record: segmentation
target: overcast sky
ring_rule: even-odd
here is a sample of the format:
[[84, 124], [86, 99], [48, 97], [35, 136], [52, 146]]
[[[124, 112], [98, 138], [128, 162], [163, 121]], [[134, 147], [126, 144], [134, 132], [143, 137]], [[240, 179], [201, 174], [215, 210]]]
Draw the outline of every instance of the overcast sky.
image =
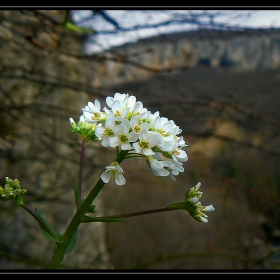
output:
[[98, 52], [111, 47], [121, 45], [128, 42], [134, 42], [139, 39], [174, 32], [199, 29], [200, 26], [194, 23], [184, 23], [184, 16], [196, 15], [200, 15], [199, 20], [203, 24], [208, 25], [210, 21], [209, 14], [215, 14], [214, 24], [222, 24], [231, 27], [256, 28], [280, 28], [280, 9], [264, 10], [181, 10], [105, 10], [108, 14], [120, 24], [122, 28], [132, 28], [138, 25], [155, 24], [174, 19], [174, 18], [179, 20], [173, 24], [166, 25], [156, 28], [148, 28], [114, 34], [110, 33], [116, 28], [107, 22], [100, 16], [96, 15], [93, 19], [91, 10], [79, 10], [74, 12], [74, 20], [79, 24], [84, 26], [91, 27], [99, 31], [100, 35], [91, 36], [86, 45], [86, 53]]

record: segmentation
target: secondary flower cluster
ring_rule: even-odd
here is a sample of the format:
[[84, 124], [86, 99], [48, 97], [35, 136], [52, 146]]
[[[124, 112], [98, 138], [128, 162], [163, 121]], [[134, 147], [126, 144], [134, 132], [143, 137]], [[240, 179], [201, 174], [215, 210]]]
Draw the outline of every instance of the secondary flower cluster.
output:
[[189, 213], [196, 221], [207, 223], [208, 221], [208, 217], [204, 212], [210, 211], [214, 211], [216, 209], [212, 206], [214, 205], [203, 206], [199, 201], [200, 197], [201, 199], [202, 193], [199, 189], [201, 185], [200, 181], [199, 183], [186, 192], [185, 199], [183, 202], [178, 202], [170, 204], [169, 207], [174, 207], [177, 209], [183, 209], [189, 212]]
[[200, 197], [201, 199], [202, 193], [199, 189], [201, 185], [200, 181], [196, 186], [187, 191], [185, 198], [184, 206], [189, 212], [192, 217], [198, 221], [207, 223], [208, 221], [208, 216], [203, 212], [210, 211], [214, 211], [215, 209], [212, 205], [206, 206], [202, 206], [201, 202], [199, 202]]
[[0, 199], [3, 200], [12, 200], [16, 198], [18, 196], [23, 195], [27, 193], [26, 189], [22, 189], [20, 185], [20, 183], [18, 179], [13, 180], [8, 177], [6, 177], [6, 183], [4, 187], [4, 188], [0, 186]]
[[[96, 124], [95, 132], [95, 136], [101, 140], [101, 145], [105, 147], [118, 147], [124, 151], [128, 151], [131, 156], [133, 155], [145, 157], [148, 165], [156, 176], [169, 176], [174, 180], [176, 180], [175, 176], [184, 171], [183, 165], [188, 159], [187, 154], [182, 148], [187, 146], [182, 136], [178, 136], [182, 131], [173, 121], [159, 115], [159, 112], [152, 113], [143, 107], [142, 101], [137, 101], [135, 96], [123, 93], [115, 93], [113, 97], [106, 97], [106, 103], [109, 108], [104, 107], [101, 112], [101, 103], [96, 99], [94, 103], [90, 102], [82, 109], [85, 122], [92, 124]], [[106, 170], [100, 178], [106, 183], [113, 177], [118, 185], [125, 185], [125, 180], [122, 174], [123, 172], [117, 162], [113, 162], [110, 166], [106, 167]]]

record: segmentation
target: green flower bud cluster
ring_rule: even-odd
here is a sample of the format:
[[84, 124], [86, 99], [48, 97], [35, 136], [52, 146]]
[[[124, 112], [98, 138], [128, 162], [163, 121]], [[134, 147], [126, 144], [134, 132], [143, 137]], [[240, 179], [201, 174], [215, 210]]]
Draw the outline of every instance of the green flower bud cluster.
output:
[[199, 189], [201, 185], [200, 181], [195, 187], [193, 187], [188, 191], [187, 192], [185, 196], [185, 200], [183, 205], [183, 209], [187, 210], [192, 217], [196, 220], [200, 222], [204, 222], [207, 223], [208, 221], [208, 216], [203, 212], [208, 211], [214, 211], [215, 209], [212, 205], [206, 206], [202, 206], [201, 202], [199, 202], [200, 197], [201, 199], [202, 193]]
[[91, 140], [95, 142], [99, 141], [100, 139], [95, 135], [95, 131], [97, 124], [95, 123], [90, 123], [86, 122], [83, 115], [81, 115], [79, 120], [77, 124], [73, 119], [74, 118], [69, 118], [71, 126], [70, 130], [72, 132], [80, 134], [82, 138], [86, 138], [87, 140]]
[[[92, 206], [91, 204], [87, 212], [88, 213], [94, 213], [98, 210], [96, 210], [96, 205], [92, 204]], [[84, 197], [81, 201], [81, 204], [84, 203], [85, 199]]]
[[8, 177], [6, 177], [6, 183], [4, 187], [4, 188], [0, 186], [0, 199], [3, 200], [13, 200], [17, 198], [17, 197], [21, 195], [25, 195], [27, 192], [27, 190], [21, 188], [20, 183], [18, 179], [13, 180]]

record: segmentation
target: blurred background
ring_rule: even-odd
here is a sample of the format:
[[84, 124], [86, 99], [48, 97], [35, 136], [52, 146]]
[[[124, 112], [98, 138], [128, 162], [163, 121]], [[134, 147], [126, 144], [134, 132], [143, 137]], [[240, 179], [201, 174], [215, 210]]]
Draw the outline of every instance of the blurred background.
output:
[[[161, 116], [171, 119], [181, 128], [187, 147], [188, 161], [184, 164], [185, 172], [180, 174], [175, 182], [168, 178], [155, 176], [143, 160], [133, 159], [125, 161], [122, 165], [127, 182], [123, 187], [110, 182], [103, 188], [95, 202], [98, 216], [120, 214], [164, 207], [171, 203], [183, 200], [187, 190], [201, 181], [202, 205], [214, 204], [215, 212], [208, 212], [208, 223], [197, 222], [185, 211], [174, 211], [130, 218], [124, 223], [99, 223], [83, 224], [79, 229], [77, 245], [71, 255], [66, 255], [61, 269], [146, 269], [201, 270], [205, 269], [258, 270], [280, 268], [280, 222], [279, 218], [280, 184], [280, 113], [279, 109], [280, 61], [280, 31], [276, 17], [268, 16], [269, 23], [266, 27], [259, 16], [260, 26], [256, 27], [251, 21], [260, 11], [141, 10], [141, 16], [132, 10], [121, 11], [115, 10], [0, 10], [0, 105], [0, 186], [4, 185], [6, 176], [19, 179], [23, 188], [29, 190], [24, 202], [42, 214], [60, 233], [64, 233], [75, 211], [73, 188], [77, 181], [79, 157], [81, 142], [79, 136], [70, 132], [69, 116], [78, 121], [84, 106], [90, 101], [97, 99], [106, 107], [105, 98], [117, 92], [135, 95], [151, 113], [159, 111]], [[45, 269], [49, 267], [54, 243], [44, 237], [36, 221], [26, 212], [9, 201], [0, 201], [0, 269]], [[115, 155], [113, 149], [104, 148], [98, 143], [89, 143], [86, 150], [83, 192], [84, 198]]]

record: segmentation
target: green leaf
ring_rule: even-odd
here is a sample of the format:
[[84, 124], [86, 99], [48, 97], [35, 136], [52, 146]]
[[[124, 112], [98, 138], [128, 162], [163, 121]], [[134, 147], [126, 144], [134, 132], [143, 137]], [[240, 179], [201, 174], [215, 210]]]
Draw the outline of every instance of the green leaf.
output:
[[[60, 238], [62, 237], [57, 231], [53, 229], [51, 225], [45, 220], [39, 212], [40, 211], [36, 208], [35, 207], [35, 211], [37, 215], [41, 220], [45, 222], [45, 223], [56, 237]], [[43, 232], [46, 237], [56, 242], [57, 242], [61, 243], [62, 242], [57, 239], [56, 239], [49, 234], [43, 226], [43, 225], [39, 223], [39, 225]]]
[[40, 228], [45, 236], [49, 239], [57, 243], [64, 243], [61, 241], [56, 239], [49, 234], [41, 225], [42, 224], [39, 224]]
[[67, 254], [71, 253], [74, 248], [76, 244], [77, 235], [78, 229], [76, 229], [76, 230], [72, 237], [66, 250], [65, 249], [65, 254]]
[[84, 223], [91, 222], [126, 222], [126, 221], [118, 219], [110, 218], [102, 218], [90, 217], [85, 215], [81, 217], [81, 221]]

